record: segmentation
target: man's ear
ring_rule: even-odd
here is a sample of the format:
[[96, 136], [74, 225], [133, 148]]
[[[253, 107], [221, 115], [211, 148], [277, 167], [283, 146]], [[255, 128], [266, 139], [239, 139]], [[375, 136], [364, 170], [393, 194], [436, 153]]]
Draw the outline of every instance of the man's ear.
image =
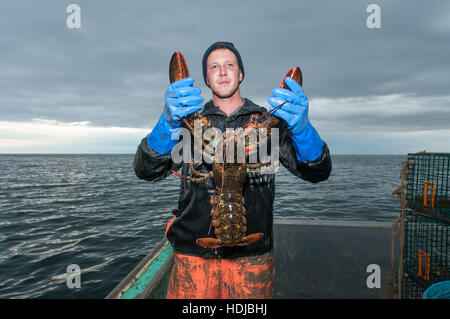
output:
[[209, 80], [206, 76], [206, 83], [209, 88]]
[[243, 78], [242, 70], [238, 71], [240, 72], [239, 79], [239, 83], [242, 82]]

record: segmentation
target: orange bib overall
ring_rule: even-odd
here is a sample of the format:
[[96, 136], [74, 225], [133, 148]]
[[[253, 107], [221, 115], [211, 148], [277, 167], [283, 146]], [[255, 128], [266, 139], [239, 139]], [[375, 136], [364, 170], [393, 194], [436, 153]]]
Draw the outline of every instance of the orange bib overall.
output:
[[[232, 259], [210, 258], [204, 258], [176, 253], [174, 253], [174, 263], [170, 279], [166, 299], [173, 299], [263, 299], [272, 298], [273, 276], [274, 272], [273, 267], [273, 253], [267, 253], [263, 255]], [[172, 220], [170, 220], [167, 229], [168, 229]]]

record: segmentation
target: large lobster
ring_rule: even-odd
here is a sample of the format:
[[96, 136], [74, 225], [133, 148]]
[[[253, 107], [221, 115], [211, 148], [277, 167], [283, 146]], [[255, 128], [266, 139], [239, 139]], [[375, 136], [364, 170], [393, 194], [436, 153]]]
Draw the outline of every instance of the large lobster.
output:
[[[254, 170], [271, 163], [248, 163], [248, 155], [257, 150], [258, 142], [251, 144], [248, 139], [244, 139], [246, 160], [239, 164], [235, 159], [236, 154], [232, 154], [233, 160], [227, 162], [225, 150], [220, 162], [211, 158], [213, 170], [208, 173], [201, 172], [195, 169], [191, 160], [190, 167], [194, 177], [186, 177], [172, 170], [175, 175], [191, 182], [202, 183], [212, 177], [217, 190], [210, 200], [212, 221], [210, 226], [214, 227], [215, 238], [198, 238], [195, 244], [207, 248], [216, 248], [224, 246], [244, 246], [254, 243], [263, 238], [264, 233], [257, 233], [246, 235], [247, 228], [246, 213], [244, 206], [243, 188], [247, 175], [247, 171]], [[169, 68], [169, 77], [171, 83], [190, 76], [187, 65], [183, 56], [180, 52], [175, 52], [172, 56]], [[201, 145], [209, 151], [204, 154], [214, 154], [210, 143], [194, 132], [194, 121], [200, 121], [203, 131], [212, 126], [207, 119], [198, 112], [182, 119], [194, 138], [201, 138]], [[242, 127], [244, 134], [252, 129], [266, 129], [270, 135], [270, 129], [279, 123], [280, 119], [271, 115], [262, 123], [257, 122], [284, 103], [259, 117], [252, 117], [252, 121]], [[302, 76], [299, 66], [294, 69], [290, 69], [282, 80], [280, 87], [288, 89], [284, 82], [285, 77], [291, 77], [302, 85]], [[236, 145], [243, 142], [238, 136], [223, 133], [220, 141], [224, 150], [230, 142]]]

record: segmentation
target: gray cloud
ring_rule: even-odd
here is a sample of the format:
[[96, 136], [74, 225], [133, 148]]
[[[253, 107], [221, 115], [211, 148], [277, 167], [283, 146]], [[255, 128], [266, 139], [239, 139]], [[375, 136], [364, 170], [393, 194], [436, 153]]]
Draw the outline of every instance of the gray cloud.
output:
[[419, 97], [415, 95], [387, 95], [382, 97], [376, 96], [359, 97], [353, 98], [329, 99], [321, 99], [311, 100], [310, 112], [312, 120], [319, 125], [321, 131], [331, 132], [335, 133], [342, 132], [366, 133], [377, 132], [389, 132], [393, 133], [402, 132], [418, 132], [440, 130], [446, 130], [450, 134], [450, 125], [449, 121], [450, 115], [450, 96], [427, 96]]
[[[394, 94], [407, 97], [412, 94], [425, 103], [443, 95], [443, 98], [425, 113], [417, 112], [399, 116], [368, 109], [358, 112], [354, 107], [349, 110], [355, 113], [345, 114], [332, 108], [316, 114], [318, 123], [328, 123], [326, 113], [348, 127], [384, 128], [397, 126], [408, 130], [418, 126], [448, 128], [445, 120], [449, 114], [447, 101], [450, 65], [447, 57], [450, 47], [449, 3], [442, 1], [425, 2], [417, 1], [375, 1], [381, 7], [382, 28], [374, 30], [366, 28], [366, 6], [374, 1], [323, 1], [319, 3], [310, 1], [172, 1], [168, 2], [132, 1], [40, 1], [38, 6], [35, 1], [3, 1], [0, 5], [0, 67], [2, 74], [0, 81], [0, 121], [26, 121], [35, 118], [53, 119], [64, 122], [88, 121], [97, 126], [152, 127], [162, 111], [163, 95], [168, 85], [168, 65], [171, 53], [179, 49], [185, 55], [191, 71], [206, 100], [211, 96], [201, 77], [201, 58], [205, 49], [215, 40], [233, 41], [243, 57], [246, 74], [241, 90], [245, 96], [264, 103], [289, 68], [299, 64], [303, 70], [305, 90], [311, 100], [352, 98], [362, 102], [372, 97]], [[80, 4], [82, 17], [82, 29], [72, 31], [66, 27], [66, 6], [73, 2]]]

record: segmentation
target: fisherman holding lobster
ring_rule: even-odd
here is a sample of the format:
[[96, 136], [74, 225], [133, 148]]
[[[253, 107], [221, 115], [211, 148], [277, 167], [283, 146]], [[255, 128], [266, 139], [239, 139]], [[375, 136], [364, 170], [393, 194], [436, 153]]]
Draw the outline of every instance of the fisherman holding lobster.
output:
[[[194, 78], [188, 77], [172, 82], [165, 94], [165, 106], [163, 114], [150, 134], [144, 138], [138, 147], [134, 162], [134, 169], [139, 178], [151, 181], [161, 180], [181, 168], [181, 183], [179, 201], [175, 216], [170, 220], [166, 230], [166, 236], [174, 250], [174, 262], [166, 298], [193, 299], [220, 299], [272, 298], [273, 281], [273, 208], [275, 189], [275, 174], [245, 173], [240, 195], [220, 193], [217, 176], [211, 179], [212, 163], [201, 162], [195, 167], [190, 163], [173, 161], [171, 153], [178, 141], [176, 133], [186, 126], [186, 118], [198, 114], [221, 132], [242, 127], [256, 119], [263, 121], [271, 115], [277, 118], [279, 162], [293, 174], [304, 180], [314, 183], [326, 180], [331, 173], [331, 161], [328, 148], [308, 119], [308, 100], [301, 86], [301, 79], [296, 81], [293, 72], [288, 74], [280, 87], [272, 91], [273, 96], [268, 99], [272, 112], [269, 116], [266, 109], [241, 96], [240, 85], [244, 78], [244, 66], [238, 51], [231, 42], [216, 42], [209, 47], [204, 54], [202, 62], [204, 82], [211, 89], [213, 99], [201, 107], [203, 99], [199, 88], [193, 86]], [[226, 196], [239, 198], [228, 202], [243, 210], [238, 223], [225, 220], [235, 218], [232, 212], [220, 217], [227, 224], [221, 228], [218, 211], [214, 207]], [[223, 235], [224, 229], [230, 232], [244, 232], [236, 243], [230, 244]], [[225, 171], [221, 171], [222, 187]], [[211, 233], [211, 225], [217, 229]], [[203, 178], [188, 178], [189, 175]]]

